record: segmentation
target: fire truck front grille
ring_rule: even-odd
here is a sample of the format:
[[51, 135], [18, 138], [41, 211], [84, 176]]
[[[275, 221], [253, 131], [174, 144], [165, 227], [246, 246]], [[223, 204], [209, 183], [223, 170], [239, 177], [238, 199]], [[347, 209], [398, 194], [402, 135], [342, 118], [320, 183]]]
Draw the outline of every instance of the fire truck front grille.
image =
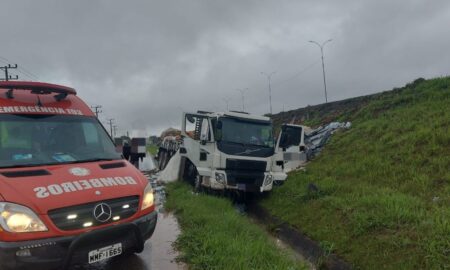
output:
[[95, 202], [73, 206], [50, 210], [48, 214], [50, 218], [57, 227], [62, 230], [75, 230], [107, 224], [131, 217], [133, 215], [138, 211], [139, 203], [139, 196], [129, 196], [131, 197], [126, 197]]

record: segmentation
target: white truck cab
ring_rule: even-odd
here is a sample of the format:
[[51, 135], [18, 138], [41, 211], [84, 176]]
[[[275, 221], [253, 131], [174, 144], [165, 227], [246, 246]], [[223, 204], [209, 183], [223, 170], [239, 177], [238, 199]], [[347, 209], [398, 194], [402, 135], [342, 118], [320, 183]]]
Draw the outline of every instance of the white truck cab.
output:
[[287, 173], [297, 168], [306, 162], [307, 158], [306, 155], [305, 134], [305, 130], [304, 126], [291, 124], [284, 124], [281, 126], [281, 130], [277, 140], [275, 151], [275, 161], [273, 171], [282, 172]]
[[193, 181], [196, 188], [205, 187], [217, 190], [235, 190], [245, 192], [262, 192], [272, 190], [273, 181], [283, 181], [288, 176], [283, 172], [272, 172], [274, 151], [273, 126], [270, 118], [238, 112], [198, 112], [196, 113], [183, 113], [181, 137], [183, 141], [180, 147], [180, 154], [182, 158], [180, 171], [183, 172], [183, 177]]

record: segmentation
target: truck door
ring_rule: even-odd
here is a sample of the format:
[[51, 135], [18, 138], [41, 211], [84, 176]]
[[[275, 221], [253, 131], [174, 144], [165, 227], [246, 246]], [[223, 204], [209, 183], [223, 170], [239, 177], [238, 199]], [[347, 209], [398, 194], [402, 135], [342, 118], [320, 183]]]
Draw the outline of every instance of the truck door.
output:
[[302, 126], [296, 125], [288, 125], [284, 124], [286, 125], [282, 125], [281, 132], [278, 138], [276, 149], [276, 159], [279, 160], [280, 158], [284, 160], [284, 171], [287, 172], [292, 170], [296, 168], [306, 161], [305, 147], [304, 140], [304, 130]]
[[180, 151], [181, 155], [187, 158], [196, 166], [198, 173], [202, 176], [211, 176], [211, 171], [213, 156], [215, 148], [213, 133], [211, 126], [211, 122], [208, 116], [200, 114], [185, 113], [183, 119], [182, 126], [183, 146], [185, 151]]

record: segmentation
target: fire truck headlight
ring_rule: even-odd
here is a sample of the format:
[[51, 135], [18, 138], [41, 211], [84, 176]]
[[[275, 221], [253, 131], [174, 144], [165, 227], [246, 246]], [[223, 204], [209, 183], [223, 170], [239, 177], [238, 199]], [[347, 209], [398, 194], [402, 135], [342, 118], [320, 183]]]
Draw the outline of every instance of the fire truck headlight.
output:
[[143, 195], [143, 200], [141, 210], [144, 210], [150, 207], [154, 204], [154, 197], [153, 190], [150, 184], [148, 184], [145, 189]]
[[47, 231], [48, 229], [34, 212], [30, 209], [24, 206], [19, 205], [11, 203], [1, 202], [0, 205], [0, 226], [6, 231], [14, 233], [38, 232]]

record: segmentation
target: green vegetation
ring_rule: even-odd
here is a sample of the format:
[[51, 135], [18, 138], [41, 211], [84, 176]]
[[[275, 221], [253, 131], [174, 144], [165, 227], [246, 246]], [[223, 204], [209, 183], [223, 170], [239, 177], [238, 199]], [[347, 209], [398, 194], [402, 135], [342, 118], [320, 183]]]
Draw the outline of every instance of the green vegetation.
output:
[[[320, 156], [309, 164], [306, 171], [291, 174], [284, 186], [274, 190], [269, 198], [261, 202], [272, 214], [293, 225], [331, 249], [358, 269], [450, 269], [450, 77], [427, 80], [420, 79], [402, 88], [376, 95], [362, 108], [350, 115], [344, 113], [335, 116], [335, 120], [353, 120], [353, 128], [335, 134]], [[309, 182], [318, 186], [319, 191], [308, 190]]]
[[147, 151], [154, 156], [157, 154], [159, 147], [157, 145], [151, 144], [152, 145], [147, 145]]
[[175, 245], [181, 252], [180, 259], [188, 264], [191, 269], [306, 269], [306, 266], [301, 263], [291, 260], [289, 256], [276, 247], [274, 243], [270, 240], [264, 230], [236, 211], [228, 199], [200, 194], [193, 194], [190, 186], [181, 182], [176, 182], [168, 185], [167, 189], [169, 194], [166, 209], [174, 210], [181, 227], [181, 233]]

